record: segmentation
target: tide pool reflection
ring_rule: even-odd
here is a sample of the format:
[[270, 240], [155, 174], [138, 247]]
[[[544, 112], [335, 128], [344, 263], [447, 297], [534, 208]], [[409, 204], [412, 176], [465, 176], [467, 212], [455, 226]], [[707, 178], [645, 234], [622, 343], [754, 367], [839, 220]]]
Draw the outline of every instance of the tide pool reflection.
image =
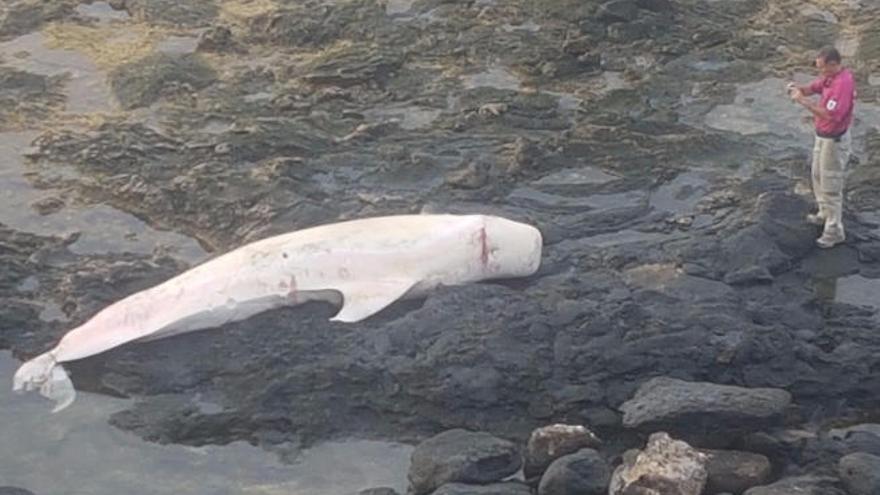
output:
[[129, 401], [81, 392], [73, 406], [53, 416], [48, 403], [33, 394], [17, 395], [10, 391], [11, 378], [20, 363], [4, 350], [0, 355], [0, 375], [8, 383], [0, 388], [0, 467], [0, 484], [24, 488], [36, 494], [57, 494], [64, 493], [114, 495], [121, 493], [133, 495], [184, 494], [188, 493], [235, 494], [336, 495], [356, 492], [365, 488], [385, 486], [404, 492], [411, 446], [375, 441], [352, 440], [323, 443], [303, 452], [294, 464], [284, 464], [275, 455], [242, 442], [221, 446], [195, 447], [151, 444], [132, 434], [111, 427], [106, 421], [110, 414], [128, 407]]
[[831, 277], [814, 279], [813, 286], [817, 300], [824, 304], [841, 303], [857, 306], [866, 307], [876, 310], [880, 309], [880, 300], [876, 297], [880, 289], [880, 279], [868, 278], [858, 274], [841, 277]]

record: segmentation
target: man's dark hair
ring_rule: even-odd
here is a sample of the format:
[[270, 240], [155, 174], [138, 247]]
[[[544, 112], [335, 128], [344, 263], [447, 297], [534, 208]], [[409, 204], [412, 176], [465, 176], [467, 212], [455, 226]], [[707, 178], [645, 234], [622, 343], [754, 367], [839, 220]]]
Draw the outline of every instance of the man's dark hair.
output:
[[841, 56], [838, 50], [832, 46], [826, 46], [821, 49], [818, 53], [817, 58], [821, 59], [826, 63], [841, 63]]

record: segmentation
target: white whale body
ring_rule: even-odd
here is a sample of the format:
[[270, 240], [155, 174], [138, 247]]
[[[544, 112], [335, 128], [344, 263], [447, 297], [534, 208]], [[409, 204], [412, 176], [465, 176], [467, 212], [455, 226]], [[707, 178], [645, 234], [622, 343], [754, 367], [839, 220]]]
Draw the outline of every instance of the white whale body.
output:
[[332, 320], [353, 323], [369, 317], [402, 297], [416, 297], [439, 285], [460, 285], [489, 279], [528, 276], [536, 272], [541, 262], [542, 236], [535, 227], [499, 217], [483, 215], [400, 215], [353, 220], [309, 228], [256, 241], [203, 263], [156, 286], [131, 295], [104, 308], [80, 326], [68, 332], [54, 348], [22, 364], [13, 378], [14, 391], [36, 390], [56, 403], [53, 413], [69, 406], [75, 398], [75, 389], [60, 363], [85, 358], [133, 341], [150, 340], [223, 325], [274, 308], [322, 299], [342, 306]]

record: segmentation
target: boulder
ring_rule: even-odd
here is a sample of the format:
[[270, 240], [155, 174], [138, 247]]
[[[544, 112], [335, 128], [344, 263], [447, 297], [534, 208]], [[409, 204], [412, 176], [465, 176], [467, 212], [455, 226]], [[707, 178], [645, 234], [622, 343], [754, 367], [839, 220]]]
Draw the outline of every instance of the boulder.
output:
[[601, 442], [590, 430], [583, 426], [577, 425], [554, 424], [534, 430], [530, 436], [526, 449], [524, 463], [524, 476], [528, 479], [543, 473], [554, 460], [584, 448], [597, 448]]
[[704, 493], [710, 495], [726, 492], [739, 494], [752, 487], [766, 483], [771, 475], [772, 467], [768, 458], [762, 455], [748, 452], [725, 450], [708, 450], [703, 452], [708, 455], [707, 466], [708, 479]]
[[838, 464], [838, 473], [845, 485], [850, 495], [873, 495], [880, 494], [880, 456], [864, 453], [852, 453], [841, 458]]
[[482, 432], [474, 432], [461, 429], [455, 429], [446, 431], [426, 440], [417, 446], [412, 455], [409, 473], [410, 491], [413, 495], [420, 495], [429, 493], [446, 483], [458, 482], [462, 483], [485, 484], [499, 481], [513, 474], [520, 469], [522, 462], [521, 454], [513, 443]]
[[655, 428], [660, 427], [684, 431], [707, 431], [749, 428], [756, 428], [779, 419], [791, 401], [791, 395], [783, 389], [763, 388], [748, 388], [704, 382], [691, 382], [665, 377], [658, 377], [645, 382], [637, 391], [634, 397], [621, 406], [624, 426], [634, 428]]
[[637, 453], [631, 451], [624, 455], [624, 463], [613, 472], [609, 489], [609, 495], [626, 495], [634, 493], [652, 493], [684, 495], [700, 495], [706, 483], [707, 477], [706, 461], [708, 456], [698, 451], [686, 443], [672, 438], [664, 431], [650, 435], [646, 448]]
[[586, 448], [571, 454], [565, 455], [553, 461], [541, 478], [538, 489], [538, 495], [602, 495], [606, 493], [611, 474], [610, 468], [598, 452], [592, 449]]

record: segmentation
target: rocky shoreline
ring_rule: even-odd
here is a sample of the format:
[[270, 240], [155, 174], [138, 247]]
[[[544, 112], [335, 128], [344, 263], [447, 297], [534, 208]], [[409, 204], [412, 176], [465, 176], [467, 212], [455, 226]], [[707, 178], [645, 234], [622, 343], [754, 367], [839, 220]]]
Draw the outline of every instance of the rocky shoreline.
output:
[[[69, 329], [112, 301], [157, 283], [208, 257], [264, 236], [341, 219], [416, 212], [493, 213], [538, 225], [545, 238], [543, 268], [530, 279], [443, 289], [356, 325], [331, 324], [332, 306], [317, 303], [275, 311], [219, 329], [121, 348], [69, 366], [77, 389], [134, 398], [134, 406], [113, 416], [112, 424], [154, 442], [199, 445], [245, 441], [273, 451], [351, 435], [417, 444], [449, 430], [483, 432], [522, 450], [535, 430], [554, 423], [584, 426], [603, 442], [567, 453], [566, 465], [546, 468], [581, 489], [606, 492], [613, 469], [661, 430], [707, 455], [709, 493], [740, 492], [712, 480], [713, 450], [733, 451], [731, 464], [761, 465], [761, 474], [738, 486], [750, 495], [785, 493], [792, 482], [814, 493], [877, 493], [868, 469], [880, 454], [876, 397], [880, 391], [877, 280], [880, 275], [880, 207], [878, 191], [880, 30], [869, 2], [641, 0], [582, 1], [404, 0], [116, 0], [104, 2], [13, 0], [0, 5], [0, 142], [6, 155], [1, 184], [11, 195], [0, 222], [0, 347], [23, 359], [44, 351]], [[845, 219], [849, 241], [829, 252], [815, 249], [816, 229], [802, 221], [812, 207], [805, 180], [811, 127], [784, 96], [785, 80], [809, 78], [813, 52], [835, 42], [856, 75], [859, 97], [853, 134], [857, 158], [848, 179]], [[518, 493], [529, 488], [442, 487], [435, 478], [435, 493]], [[476, 482], [501, 481], [518, 470], [512, 461], [478, 476]], [[547, 481], [544, 493], [570, 493], [567, 481]], [[483, 473], [477, 461], [455, 469]], [[475, 482], [455, 474], [443, 482]]]

